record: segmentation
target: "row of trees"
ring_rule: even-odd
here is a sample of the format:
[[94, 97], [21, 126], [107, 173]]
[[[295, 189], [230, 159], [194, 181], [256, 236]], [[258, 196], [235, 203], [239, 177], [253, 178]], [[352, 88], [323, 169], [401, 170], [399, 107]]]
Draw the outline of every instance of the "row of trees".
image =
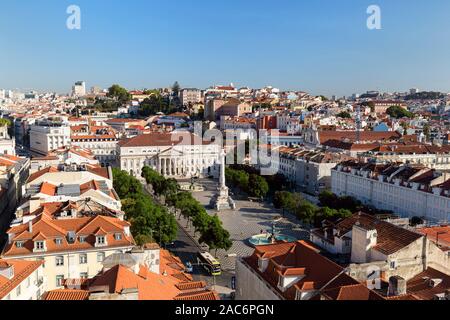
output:
[[131, 176], [125, 171], [113, 168], [114, 188], [118, 194], [122, 201], [123, 209], [126, 214], [126, 219], [132, 224], [131, 229], [135, 241], [140, 245], [154, 241], [165, 244], [173, 242], [176, 238], [177, 234], [177, 225], [174, 216], [169, 213], [166, 208], [156, 203], [144, 193], [141, 183], [136, 178]]
[[260, 198], [266, 196], [269, 191], [269, 185], [267, 181], [261, 176], [254, 173], [249, 173], [243, 170], [238, 170], [230, 168], [226, 168], [225, 172], [225, 176], [226, 180], [229, 185], [237, 187], [251, 196]]
[[322, 221], [326, 220], [335, 221], [342, 218], [348, 217], [352, 215], [352, 211], [343, 208], [337, 209], [331, 208], [326, 206], [322, 207], [318, 207], [306, 200], [298, 193], [294, 193], [287, 191], [277, 191], [274, 196], [273, 203], [275, 208], [283, 210], [283, 215], [285, 211], [292, 212], [298, 219], [307, 224], [313, 225], [317, 227], [321, 226]]
[[200, 234], [199, 242], [207, 244], [210, 249], [220, 249], [229, 250], [232, 245], [229, 232], [223, 228], [222, 223], [217, 215], [211, 217], [202, 205], [194, 198], [190, 192], [181, 191], [175, 179], [166, 179], [154, 170], [148, 167], [144, 167], [142, 171], [142, 176], [148, 184], [152, 185], [154, 193], [158, 196], [164, 196], [167, 204], [176, 208], [180, 215], [184, 217], [188, 223], [193, 225], [195, 232]]
[[143, 116], [147, 116], [154, 115], [160, 112], [166, 114], [171, 113], [177, 111], [177, 105], [172, 104], [169, 97], [163, 97], [159, 91], [155, 90], [149, 91], [150, 96], [142, 101], [140, 105], [139, 111], [139, 115]]
[[377, 215], [392, 214], [392, 211], [378, 209], [372, 206], [365, 205], [360, 201], [352, 197], [348, 196], [338, 196], [331, 192], [332, 191], [324, 190], [319, 196], [320, 205], [323, 206], [338, 210], [343, 209], [348, 210], [354, 212], [362, 211], [369, 214]]

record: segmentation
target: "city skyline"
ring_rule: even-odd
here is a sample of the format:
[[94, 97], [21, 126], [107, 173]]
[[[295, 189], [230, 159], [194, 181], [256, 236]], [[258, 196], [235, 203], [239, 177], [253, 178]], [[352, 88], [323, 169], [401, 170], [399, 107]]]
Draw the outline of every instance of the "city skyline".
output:
[[177, 81], [184, 87], [205, 88], [215, 84], [227, 84], [232, 82], [238, 86], [262, 87], [269, 85], [286, 90], [301, 90], [316, 94], [343, 96], [374, 90], [390, 92], [403, 91], [416, 87], [426, 90], [449, 91], [450, 81], [446, 77], [450, 69], [445, 63], [450, 47], [444, 40], [449, 34], [450, 24], [444, 17], [450, 5], [442, 0], [427, 4], [422, 1], [376, 1], [381, 10], [382, 30], [369, 30], [365, 22], [369, 16], [366, 11], [372, 1], [349, 1], [337, 4], [326, 0], [307, 3], [286, 0], [276, 5], [267, 1], [228, 2], [211, 4], [202, 0], [195, 4], [136, 1], [132, 7], [113, 0], [108, 7], [96, 2], [82, 0], [75, 3], [81, 10], [81, 30], [68, 30], [66, 26], [68, 1], [35, 3], [28, 1], [6, 3], [0, 15], [0, 33], [4, 40], [6, 50], [1, 50], [2, 71], [0, 87], [30, 89], [67, 93], [75, 80], [83, 80], [90, 86], [97, 85], [105, 88], [116, 82], [130, 89], [166, 87]]

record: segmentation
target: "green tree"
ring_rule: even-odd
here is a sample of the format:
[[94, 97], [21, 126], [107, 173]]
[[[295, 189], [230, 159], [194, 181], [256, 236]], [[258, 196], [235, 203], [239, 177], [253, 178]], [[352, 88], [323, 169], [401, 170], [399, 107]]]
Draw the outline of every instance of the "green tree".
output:
[[403, 108], [399, 106], [392, 106], [387, 109], [387, 114], [394, 118], [398, 118], [397, 119], [406, 117], [411, 118], [415, 117], [414, 116], [414, 114]]
[[209, 219], [207, 228], [204, 233], [200, 236], [199, 241], [200, 243], [204, 243], [208, 245], [210, 249], [215, 249], [215, 254], [217, 257], [217, 250], [220, 249], [229, 250], [232, 245], [229, 232], [223, 228], [221, 222], [217, 216], [214, 216]]
[[282, 209], [282, 215], [284, 216], [286, 210], [292, 212], [294, 212], [297, 205], [298, 198], [292, 193], [287, 191], [276, 191], [274, 195], [273, 203], [275, 208], [280, 209]]
[[211, 218], [203, 207], [197, 212], [197, 213], [192, 220], [193, 225], [195, 229], [195, 232], [200, 232], [198, 233], [203, 234], [207, 231]]
[[137, 240], [152, 238], [157, 242], [164, 244], [170, 243], [176, 239], [177, 231], [177, 225], [174, 217], [167, 213], [166, 209], [160, 206], [146, 204], [142, 206], [139, 201], [136, 205], [136, 216], [132, 218], [132, 232]]
[[123, 171], [117, 168], [113, 168], [113, 185], [115, 190], [120, 198], [124, 198], [135, 197], [138, 195], [142, 194], [142, 186], [140, 182], [135, 178], [131, 176], [125, 171]]
[[338, 113], [336, 116], [340, 118], [344, 118], [349, 119], [351, 118], [351, 114], [350, 113], [346, 111], [341, 111], [343, 112]]
[[122, 102], [126, 102], [130, 100], [131, 98], [131, 94], [124, 88], [116, 84], [113, 84], [108, 90], [108, 96]]
[[248, 184], [248, 193], [256, 197], [261, 198], [267, 195], [269, 188], [267, 181], [262, 177], [258, 175], [252, 173], [249, 177]]
[[314, 220], [316, 214], [317, 208], [317, 207], [310, 202], [305, 200], [300, 203], [295, 213], [297, 218], [305, 223], [311, 224]]
[[172, 178], [168, 178], [170, 179], [165, 179], [163, 183], [163, 188], [162, 193], [167, 197], [178, 192], [179, 188], [178, 182], [174, 179]]
[[144, 166], [141, 171], [141, 175], [146, 181], [146, 183], [151, 185], [155, 194], [160, 195], [164, 194], [165, 184], [165, 178], [156, 171], [147, 166]]
[[171, 242], [176, 238], [177, 232], [177, 224], [174, 216], [168, 213], [166, 209], [155, 202], [143, 192], [141, 183], [134, 177], [130, 176], [127, 172], [114, 168], [113, 173], [114, 188], [121, 199], [122, 203], [122, 209], [126, 214], [126, 219], [131, 222], [131, 230], [135, 241], [139, 244], [143, 244], [150, 241], [156, 241], [162, 244]]

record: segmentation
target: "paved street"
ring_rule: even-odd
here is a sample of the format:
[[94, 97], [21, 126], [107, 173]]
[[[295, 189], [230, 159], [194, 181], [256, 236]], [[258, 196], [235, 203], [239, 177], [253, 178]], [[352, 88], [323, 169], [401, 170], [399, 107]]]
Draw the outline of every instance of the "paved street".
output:
[[[218, 214], [223, 224], [224, 228], [230, 232], [230, 237], [232, 241], [232, 246], [229, 251], [221, 250], [217, 250], [217, 257], [221, 264], [223, 272], [222, 275], [216, 278], [209, 276], [201, 266], [194, 266], [194, 270], [193, 275], [194, 279], [206, 281], [209, 285], [213, 285], [215, 280], [217, 291], [222, 292], [230, 290], [231, 284], [231, 279], [234, 274], [236, 258], [251, 255], [254, 249], [248, 241], [251, 236], [262, 233], [264, 231], [271, 231], [272, 227], [272, 222], [276, 219], [281, 217], [281, 211], [274, 209], [272, 205], [266, 203], [254, 202], [244, 199], [238, 195], [232, 195], [236, 203], [237, 209], [218, 212], [209, 208], [210, 200], [215, 193], [217, 186], [217, 182], [209, 179], [203, 179], [196, 182], [204, 187], [204, 191], [193, 192], [193, 196], [205, 207], [210, 215]], [[177, 217], [179, 226], [177, 238], [175, 242], [167, 248], [181, 259], [184, 264], [197, 261], [196, 254], [203, 249], [198, 244], [198, 235], [194, 235], [194, 228], [186, 223], [188, 222], [182, 217]], [[298, 220], [292, 216], [288, 215], [277, 223], [277, 228], [282, 234], [294, 237], [298, 239], [309, 239], [309, 232], [301, 227]]]
[[[203, 250], [198, 245], [191, 235], [189, 235], [184, 228], [186, 226], [186, 222], [182, 220], [178, 221], [179, 226], [176, 241], [172, 244], [165, 246], [168, 250], [180, 258], [185, 266], [189, 261], [193, 264], [197, 263], [197, 253]], [[220, 294], [228, 295], [231, 291], [231, 283], [234, 272], [223, 270], [222, 275], [214, 277], [210, 275], [206, 271], [202, 266], [194, 265], [192, 275], [195, 280], [200, 281], [205, 281], [210, 287], [214, 286], [214, 289]], [[144, 186], [144, 190], [150, 195], [148, 191]]]
[[[230, 232], [231, 239], [233, 243], [232, 247], [227, 253], [223, 250], [219, 250], [217, 256], [221, 263], [224, 270], [234, 271], [235, 267], [236, 256], [248, 256], [253, 252], [253, 248], [248, 241], [251, 236], [262, 233], [260, 231], [271, 231], [273, 220], [281, 215], [281, 211], [274, 209], [270, 204], [253, 202], [245, 200], [239, 200], [232, 196], [236, 202], [237, 208], [235, 211], [231, 210], [222, 211], [217, 214], [223, 223], [224, 228]], [[280, 229], [280, 233], [287, 235], [296, 237], [298, 239], [309, 239], [309, 234], [307, 230], [302, 229], [295, 217], [290, 216], [277, 223], [277, 228]], [[211, 198], [215, 192], [217, 185], [215, 181], [207, 179], [203, 179], [197, 182], [205, 186], [205, 191], [195, 192], [192, 195], [206, 207], [209, 214], [213, 215], [217, 212], [208, 208], [209, 203]]]
[[[194, 241], [184, 230], [181, 226], [178, 230], [177, 240], [171, 245], [166, 247], [168, 249], [182, 260], [185, 265], [187, 262], [196, 263], [197, 261], [197, 253], [201, 250]], [[207, 282], [210, 286], [214, 285], [214, 279], [217, 286], [218, 291], [224, 291], [219, 289], [220, 287], [229, 288], [231, 287], [231, 280], [233, 273], [227, 271], [223, 271], [221, 276], [214, 277], [209, 275], [202, 266], [198, 266], [194, 265], [194, 269], [193, 276], [195, 280]]]

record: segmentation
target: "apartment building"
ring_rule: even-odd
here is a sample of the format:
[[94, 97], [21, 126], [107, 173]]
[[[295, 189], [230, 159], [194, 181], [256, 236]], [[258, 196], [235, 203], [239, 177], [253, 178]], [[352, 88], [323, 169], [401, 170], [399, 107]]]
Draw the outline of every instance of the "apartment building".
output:
[[0, 244], [3, 243], [3, 235], [12, 220], [14, 212], [23, 194], [22, 186], [25, 182], [29, 175], [30, 160], [26, 158], [21, 158], [9, 155], [0, 155], [0, 234], [3, 234], [0, 238]]
[[17, 208], [16, 215], [18, 217], [22, 216], [24, 211], [31, 213], [38, 209], [44, 203], [58, 203], [70, 201], [75, 202], [80, 201], [84, 201], [88, 202], [93, 201], [109, 209], [117, 212], [121, 212], [121, 201], [113, 188], [112, 173], [111, 168], [103, 168], [96, 166], [78, 165], [61, 165], [57, 167], [47, 167], [31, 174], [23, 187], [26, 200]]
[[128, 129], [129, 130], [133, 130], [133, 127], [137, 127], [136, 126], [140, 127], [145, 128], [148, 124], [146, 120], [136, 119], [113, 118], [112, 118], [105, 121], [104, 122], [104, 123], [112, 128], [121, 136], [127, 136]]
[[44, 276], [43, 261], [30, 261], [10, 259], [0, 259], [0, 300], [39, 300], [47, 288]]
[[404, 217], [422, 217], [428, 221], [441, 222], [450, 220], [450, 177], [447, 173], [428, 168], [421, 165], [388, 164], [367, 163], [356, 161], [348, 161], [338, 165], [331, 172], [332, 192], [341, 196], [351, 196], [367, 204], [383, 210], [389, 210]]
[[46, 155], [51, 151], [58, 148], [70, 145], [70, 128], [67, 122], [61, 119], [57, 120], [49, 119], [41, 120], [30, 126], [30, 130], [29, 134], [30, 140], [30, 150], [34, 153], [38, 155]]
[[181, 102], [184, 106], [193, 105], [194, 105], [202, 101], [202, 91], [198, 89], [192, 88], [185, 88], [180, 91], [180, 94]]
[[102, 166], [110, 166], [116, 163], [116, 148], [118, 141], [118, 137], [116, 131], [112, 127], [106, 126], [82, 125], [70, 127], [71, 133], [70, 139], [72, 146], [76, 146], [84, 149], [88, 149], [93, 153], [95, 158], [99, 161]]
[[130, 224], [117, 218], [98, 215], [75, 218], [53, 219], [44, 213], [26, 223], [11, 227], [7, 232], [8, 242], [2, 252], [2, 258], [8, 259], [44, 261], [44, 276], [47, 280], [47, 289], [52, 290], [63, 287], [63, 279], [74, 278], [92, 278], [102, 270], [102, 263], [104, 259], [114, 253], [130, 251], [135, 245], [133, 238], [130, 232]]
[[47, 168], [45, 167], [58, 166], [63, 164], [74, 165], [87, 165], [96, 166], [100, 165], [99, 161], [95, 158], [93, 153], [89, 150], [78, 147], [73, 146], [71, 147], [62, 147], [52, 151], [45, 156], [33, 157], [30, 162], [30, 174], [35, 172]]
[[[342, 219], [334, 223], [328, 222], [321, 228], [311, 230], [310, 239], [314, 244], [339, 257], [348, 263], [348, 271], [350, 275], [359, 281], [366, 281], [372, 279], [388, 282], [391, 277], [398, 277], [407, 281], [430, 268], [449, 274], [450, 270], [450, 258], [448, 254], [422, 234], [378, 219], [361, 211], [350, 217]], [[376, 277], [372, 278], [370, 276], [376, 273]]]
[[9, 134], [8, 133], [8, 126], [4, 125], [5, 126], [0, 126], [0, 154], [13, 155], [14, 157], [15, 153], [15, 140], [10, 138]]
[[387, 100], [376, 100], [378, 101], [373, 101], [374, 107], [374, 112], [378, 114], [386, 114], [387, 109], [388, 109], [393, 106], [397, 106], [405, 109], [406, 111], [407, 107], [407, 104], [403, 102], [399, 101]]
[[234, 98], [224, 99], [218, 99], [214, 98], [212, 99], [206, 99], [205, 106], [204, 117], [206, 120], [215, 121], [221, 118], [221, 116], [239, 117], [245, 114], [252, 114], [252, 106], [248, 103], [242, 102], [238, 99]]
[[218, 294], [214, 291], [207, 288], [207, 284], [203, 281], [194, 281], [190, 275], [184, 272], [185, 268], [181, 261], [166, 250], [160, 249], [156, 244], [147, 244], [140, 248], [135, 248], [130, 252], [123, 254], [117, 253], [105, 258], [102, 271], [92, 279], [68, 279], [64, 281], [64, 289], [50, 291], [44, 295], [44, 300], [179, 300], [219, 300]]
[[269, 245], [257, 246], [251, 256], [237, 259], [236, 264], [236, 300], [383, 300], [379, 294], [360, 283], [345, 273], [345, 269], [320, 254], [320, 250], [304, 240], [290, 243], [284, 242]]
[[306, 144], [314, 146], [327, 146], [334, 147], [336, 142], [340, 142], [353, 143], [357, 142], [362, 145], [383, 142], [385, 143], [396, 142], [403, 136], [401, 134], [395, 131], [385, 132], [363, 131], [360, 132], [348, 130], [344, 131], [328, 130], [321, 130], [314, 126], [303, 129], [303, 135], [305, 143]]
[[450, 170], [450, 145], [439, 146], [433, 145], [428, 145], [420, 143], [409, 142], [409, 143], [380, 144], [369, 151], [362, 156], [367, 159], [374, 159], [379, 162], [397, 162], [423, 165], [427, 167], [439, 170]]
[[75, 82], [74, 86], [72, 88], [72, 96], [75, 97], [82, 97], [86, 95], [86, 85], [84, 81], [77, 81], [79, 82]]
[[331, 171], [338, 163], [352, 159], [352, 158], [344, 154], [325, 151], [320, 149], [309, 149], [302, 147], [295, 148], [285, 147], [278, 148], [279, 158], [274, 160], [280, 162], [275, 166], [279, 168], [279, 173], [285, 176], [287, 180], [291, 182], [298, 188], [310, 194], [318, 194], [323, 190], [331, 188]]
[[217, 163], [219, 158], [220, 150], [218, 145], [207, 141], [203, 141], [201, 137], [196, 136], [188, 132], [180, 132], [176, 133], [155, 133], [143, 134], [133, 138], [120, 140], [117, 147], [118, 160], [121, 169], [124, 170], [137, 177], [141, 177], [141, 171], [144, 166], [149, 166], [166, 177], [180, 178], [218, 176], [219, 170]]
[[282, 146], [293, 147], [302, 145], [304, 143], [304, 139], [303, 135], [299, 134], [293, 135], [295, 134], [288, 134], [287, 132], [283, 132], [276, 130], [269, 130], [267, 136], [267, 143], [274, 146]]

